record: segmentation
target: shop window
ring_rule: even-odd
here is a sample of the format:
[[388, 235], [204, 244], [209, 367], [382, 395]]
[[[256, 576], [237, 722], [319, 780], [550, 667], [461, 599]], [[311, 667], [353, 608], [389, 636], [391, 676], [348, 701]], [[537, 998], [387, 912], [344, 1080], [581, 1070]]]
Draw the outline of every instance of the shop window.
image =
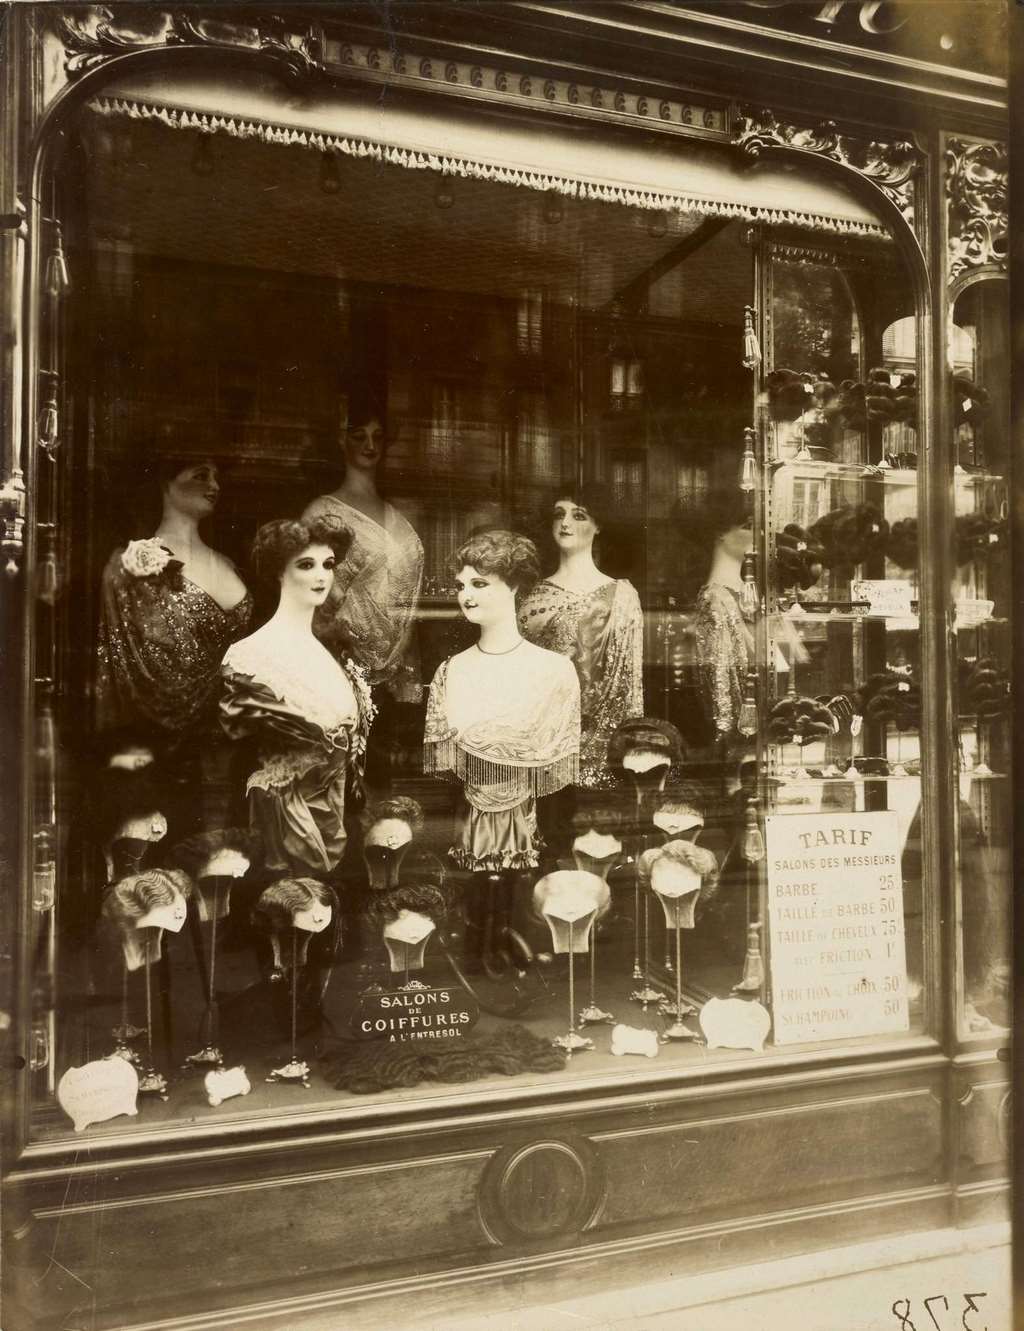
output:
[[[755, 305], [755, 254], [734, 218], [659, 214], [566, 193], [555, 216], [544, 192], [337, 155], [337, 190], [323, 193], [303, 147], [217, 139], [218, 198], [190, 166], [198, 136], [142, 119], [125, 131], [148, 172], [144, 191], [103, 146], [111, 135], [88, 113], [86, 192], [67, 228], [77, 267], [88, 270], [93, 333], [70, 376], [77, 420], [94, 423], [86, 446], [76, 439], [53, 510], [78, 594], [55, 604], [52, 720], [62, 737], [58, 812], [41, 810], [37, 892], [55, 894], [60, 979], [51, 1016], [54, 1062], [35, 1081], [38, 1135], [67, 1131], [52, 1094], [60, 1077], [117, 1050], [143, 1078], [142, 1126], [454, 1094], [454, 1086], [502, 1099], [547, 1083], [689, 1071], [835, 1040], [898, 1038], [925, 1030], [924, 937], [933, 910], [921, 873], [922, 668], [916, 628], [926, 594], [912, 528], [895, 554], [883, 535], [917, 513], [908, 431], [915, 430], [913, 309], [892, 244], [825, 236], [755, 240], [765, 291], [763, 364], [744, 366], [744, 307]], [[833, 874], [820, 884], [833, 915], [820, 938], [805, 915], [818, 884], [792, 868], [834, 814], [848, 854], [865, 835], [893, 867], [876, 908], [892, 965], [881, 967], [864, 902]], [[116, 215], [132, 238], [112, 250], [88, 220]], [[754, 491], [740, 489], [743, 448], [756, 449]], [[89, 1132], [117, 1132], [136, 1121], [120, 1117]]]

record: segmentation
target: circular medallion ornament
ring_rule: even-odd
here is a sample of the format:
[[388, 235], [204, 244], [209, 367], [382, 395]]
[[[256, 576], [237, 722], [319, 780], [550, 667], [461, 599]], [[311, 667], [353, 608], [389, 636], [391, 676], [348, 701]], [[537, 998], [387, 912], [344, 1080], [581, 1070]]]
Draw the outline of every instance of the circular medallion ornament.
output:
[[604, 1187], [603, 1173], [592, 1147], [583, 1140], [548, 1139], [505, 1148], [491, 1159], [482, 1179], [479, 1197], [481, 1219], [490, 1237], [497, 1243], [543, 1242], [578, 1233], [592, 1220], [599, 1207]]

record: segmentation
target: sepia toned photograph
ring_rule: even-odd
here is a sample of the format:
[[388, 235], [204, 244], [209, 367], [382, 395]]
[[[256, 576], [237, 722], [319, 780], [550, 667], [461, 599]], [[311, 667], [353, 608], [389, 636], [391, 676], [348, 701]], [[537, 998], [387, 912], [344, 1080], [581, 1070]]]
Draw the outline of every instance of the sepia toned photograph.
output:
[[0, 1328], [31, 1331], [1013, 1331], [1011, 1264], [1015, 607], [1022, 589], [1013, 436], [1009, 197], [1010, 55], [1024, 39], [1024, 8], [1011, 0], [336, 0], [306, 3], [7, 0], [0, 21]]

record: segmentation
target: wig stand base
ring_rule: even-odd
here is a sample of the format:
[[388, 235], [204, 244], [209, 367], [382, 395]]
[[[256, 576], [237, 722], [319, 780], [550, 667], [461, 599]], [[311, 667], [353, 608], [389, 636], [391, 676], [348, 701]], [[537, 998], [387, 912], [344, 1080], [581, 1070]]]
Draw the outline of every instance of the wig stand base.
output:
[[695, 1015], [698, 1011], [697, 1007], [685, 999], [677, 1000], [664, 998], [659, 1005], [660, 1014], [667, 1017], [679, 1017]]
[[578, 1019], [578, 1024], [582, 1026], [597, 1024], [614, 1024], [615, 1019], [612, 1014], [603, 1010], [593, 1002], [579, 1012]]
[[[646, 979], [643, 986], [630, 994], [630, 999], [641, 1004], [644, 1009], [653, 1004], [663, 1002], [665, 998], [663, 992], [654, 988]], [[645, 979], [641, 974], [640, 979]]]
[[141, 1065], [141, 1057], [138, 1052], [119, 1040], [115, 1046], [111, 1053], [111, 1057], [118, 1057], [122, 1059], [138, 1069]]
[[111, 1034], [118, 1044], [124, 1044], [147, 1034], [147, 1028], [135, 1026], [129, 1022], [125, 1022], [111, 1029]]
[[183, 1067], [204, 1067], [209, 1068], [222, 1067], [224, 1063], [224, 1056], [218, 1047], [211, 1044], [186, 1057]]
[[581, 1035], [574, 1029], [562, 1036], [552, 1039], [552, 1046], [565, 1050], [570, 1056], [574, 1053], [594, 1049], [593, 1041]]
[[157, 1095], [161, 1100], [167, 1100], [167, 1093], [168, 1083], [166, 1078], [152, 1067], [140, 1072], [138, 1090], [139, 1094]]
[[309, 1088], [309, 1079], [310, 1072], [309, 1065], [303, 1060], [293, 1059], [286, 1064], [279, 1068], [274, 1069], [266, 1079], [266, 1083], [301, 1083], [305, 1088]]
[[676, 1020], [663, 1031], [659, 1037], [659, 1043], [667, 1043], [677, 1041], [695, 1041], [699, 1039], [698, 1034], [686, 1026], [680, 1020]]

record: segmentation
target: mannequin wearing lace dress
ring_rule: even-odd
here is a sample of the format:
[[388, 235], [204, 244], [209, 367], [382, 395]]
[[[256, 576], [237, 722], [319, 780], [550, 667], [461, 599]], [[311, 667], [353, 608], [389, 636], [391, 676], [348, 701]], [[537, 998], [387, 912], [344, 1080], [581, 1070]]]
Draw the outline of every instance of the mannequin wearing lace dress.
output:
[[405, 517], [378, 493], [377, 473], [386, 451], [386, 431], [378, 415], [364, 412], [352, 414], [341, 442], [346, 474], [337, 489], [312, 501], [303, 513], [303, 522], [322, 517], [341, 522], [352, 532], [352, 543], [336, 571], [335, 586], [314, 618], [314, 632], [336, 655], [347, 650], [366, 673], [372, 688], [388, 692], [398, 702], [419, 702], [423, 690], [414, 630], [416, 610], [423, 576], [424, 552], [420, 538]]
[[360, 774], [371, 710], [367, 688], [357, 667], [340, 664], [312, 634], [313, 611], [327, 599], [337, 559], [345, 554], [351, 537], [344, 528], [321, 521], [302, 523], [281, 520], [263, 525], [253, 545], [253, 564], [263, 581], [279, 580], [279, 607], [260, 630], [230, 647], [222, 664], [224, 688], [220, 706], [222, 725], [232, 738], [254, 736], [260, 758], [247, 783], [251, 825], [263, 838], [267, 869], [327, 873], [336, 868], [345, 847], [345, 792], [350, 773]]

